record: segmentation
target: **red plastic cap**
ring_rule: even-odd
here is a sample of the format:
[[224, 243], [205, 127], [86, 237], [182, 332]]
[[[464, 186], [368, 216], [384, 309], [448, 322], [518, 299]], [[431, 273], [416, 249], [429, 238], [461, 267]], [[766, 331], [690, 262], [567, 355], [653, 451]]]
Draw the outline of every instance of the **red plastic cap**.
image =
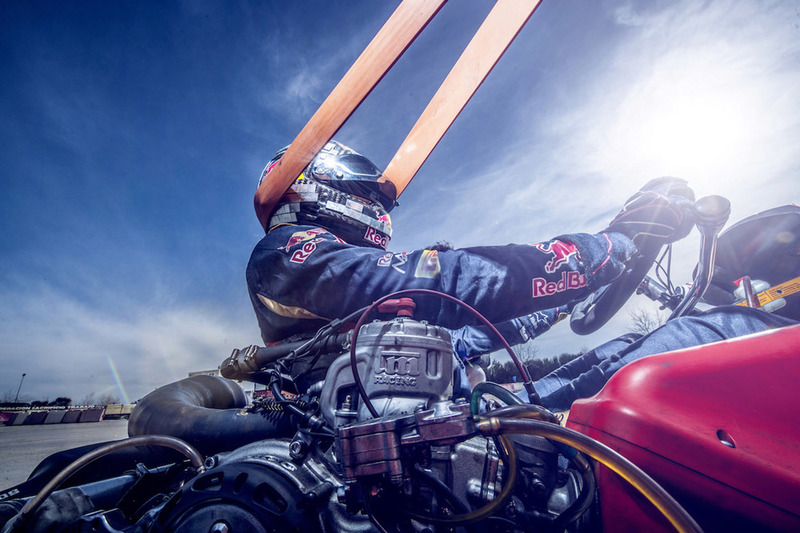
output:
[[399, 299], [391, 299], [379, 304], [378, 309], [379, 313], [393, 313], [400, 317], [406, 317], [413, 318], [413, 312], [416, 306], [415, 302], [410, 298], [401, 298]]

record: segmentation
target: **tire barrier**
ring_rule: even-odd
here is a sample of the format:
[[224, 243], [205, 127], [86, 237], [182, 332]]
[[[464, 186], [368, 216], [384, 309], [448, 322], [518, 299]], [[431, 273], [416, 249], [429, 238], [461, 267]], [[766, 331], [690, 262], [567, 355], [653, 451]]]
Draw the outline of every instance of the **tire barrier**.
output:
[[[92, 406], [92, 407], [48, 409], [28, 409], [6, 410], [0, 411], [0, 425], [8, 426], [54, 424], [99, 422], [105, 419], [106, 406]], [[110, 418], [122, 418], [117, 416]]]

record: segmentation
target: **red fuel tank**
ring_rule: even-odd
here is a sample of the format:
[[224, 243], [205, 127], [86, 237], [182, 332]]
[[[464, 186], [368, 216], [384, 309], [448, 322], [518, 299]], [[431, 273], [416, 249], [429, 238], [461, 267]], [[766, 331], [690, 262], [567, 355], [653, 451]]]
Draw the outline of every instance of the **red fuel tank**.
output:
[[[616, 373], [596, 396], [574, 403], [566, 425], [607, 445], [640, 467], [668, 490], [707, 531], [800, 531], [800, 325], [653, 356], [633, 362]], [[604, 531], [673, 531], [669, 525], [648, 502], [604, 466], [597, 470]]]

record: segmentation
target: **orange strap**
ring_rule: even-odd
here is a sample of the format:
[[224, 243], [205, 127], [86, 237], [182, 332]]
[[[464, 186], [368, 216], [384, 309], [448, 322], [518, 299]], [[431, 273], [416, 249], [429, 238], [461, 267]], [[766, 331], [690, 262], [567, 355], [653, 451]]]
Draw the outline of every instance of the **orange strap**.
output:
[[498, 0], [404, 141], [384, 172], [384, 177], [395, 184], [399, 197], [470, 99], [538, 6], [541, 0]]
[[282, 196], [322, 147], [328, 142], [444, 4], [447, 0], [404, 0], [399, 6], [294, 140], [287, 151], [270, 173], [270, 178], [264, 180], [255, 195], [254, 202], [257, 217], [266, 232], [269, 216]]
[[[444, 4], [447, 0], [404, 0], [294, 140], [287, 151], [270, 173], [270, 179], [264, 180], [256, 193], [254, 201], [256, 213], [266, 231], [268, 218], [282, 196], [318, 152], [334, 135]], [[401, 194], [461, 111], [538, 6], [542, 0], [498, 0], [387, 167], [383, 179], [393, 182]]]

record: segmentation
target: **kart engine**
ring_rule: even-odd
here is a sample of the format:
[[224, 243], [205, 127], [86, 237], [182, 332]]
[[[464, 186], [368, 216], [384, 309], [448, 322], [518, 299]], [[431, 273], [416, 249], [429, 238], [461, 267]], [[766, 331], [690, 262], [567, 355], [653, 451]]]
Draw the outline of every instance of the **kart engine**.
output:
[[291, 441], [271, 439], [255, 442], [229, 453], [219, 453], [207, 459], [208, 471], [192, 480], [162, 508], [159, 523], [169, 526], [158, 531], [241, 531], [245, 524], [248, 531], [433, 531], [449, 529], [471, 521], [472, 510], [491, 507], [490, 515], [504, 524], [499, 530], [530, 529], [532, 524], [548, 522], [569, 507], [579, 496], [582, 480], [577, 472], [559, 466], [558, 452], [546, 439], [528, 436], [516, 438], [513, 445], [520, 476], [502, 506], [496, 504], [498, 495], [513, 480], [504, 444], [477, 435], [469, 400], [453, 400], [454, 355], [447, 330], [403, 316], [386, 322], [376, 321], [361, 328], [354, 357], [366, 394], [379, 416], [373, 417], [359, 393], [349, 354], [340, 355], [330, 366], [324, 381], [311, 387], [308, 402], [315, 403], [327, 426], [335, 429], [335, 439], [321, 439], [300, 431]]
[[[475, 405], [492, 408], [485, 397], [453, 398], [454, 355], [447, 330], [403, 316], [387, 321], [375, 321], [360, 328], [354, 358], [362, 384], [353, 376], [351, 354], [340, 354], [329, 366], [326, 377], [293, 403], [307, 415], [292, 439], [264, 437], [231, 451], [208, 454], [204, 472], [197, 474], [180, 464], [128, 474], [104, 482], [119, 496], [112, 505], [98, 503], [104, 498], [88, 496], [95, 505], [82, 508], [80, 516], [51, 518], [48, 531], [120, 532], [357, 531], [434, 531], [459, 529], [480, 520], [491, 520], [497, 531], [536, 530], [569, 515], [561, 530], [578, 524], [591, 499], [584, 474], [572, 468], [549, 441], [537, 436], [483, 437], [476, 430]], [[264, 412], [250, 412], [241, 416], [264, 416]], [[363, 401], [360, 384], [370, 403]]]

